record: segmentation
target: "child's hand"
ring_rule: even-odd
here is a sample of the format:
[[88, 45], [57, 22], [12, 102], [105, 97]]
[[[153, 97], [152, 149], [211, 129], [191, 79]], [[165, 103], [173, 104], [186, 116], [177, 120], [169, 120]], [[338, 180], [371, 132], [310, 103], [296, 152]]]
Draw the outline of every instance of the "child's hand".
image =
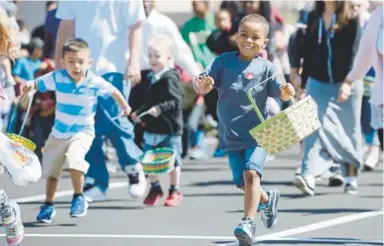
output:
[[123, 110], [122, 115], [125, 116], [129, 116], [131, 113], [132, 109], [128, 104]]
[[287, 101], [292, 97], [295, 95], [295, 90], [292, 84], [286, 83], [281, 87], [281, 100], [286, 101]]
[[155, 106], [153, 107], [151, 107], [148, 111], [149, 114], [156, 118], [160, 115], [160, 113]]
[[23, 92], [26, 94], [31, 91], [35, 89], [35, 82], [33, 81], [27, 81], [22, 87]]
[[213, 88], [214, 82], [213, 78], [206, 75], [201, 76], [201, 75], [194, 77], [194, 81], [193, 84], [195, 89], [197, 93], [202, 94], [206, 94], [210, 92]]
[[135, 112], [131, 113], [130, 117], [134, 123], [135, 121], [136, 123], [138, 116], [137, 118], [137, 114], [138, 113]]

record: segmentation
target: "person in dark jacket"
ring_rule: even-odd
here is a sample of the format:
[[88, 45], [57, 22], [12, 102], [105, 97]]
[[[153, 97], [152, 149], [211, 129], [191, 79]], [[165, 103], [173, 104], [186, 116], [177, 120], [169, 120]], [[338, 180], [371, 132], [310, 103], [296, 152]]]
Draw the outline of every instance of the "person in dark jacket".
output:
[[[173, 57], [171, 51], [172, 41], [170, 37], [163, 35], [153, 36], [149, 42], [149, 61], [154, 73], [154, 79], [150, 86], [146, 96], [146, 103], [133, 113], [131, 117], [135, 121], [141, 120], [145, 123], [144, 132], [144, 151], [153, 150], [157, 148], [164, 147], [173, 148], [175, 155], [175, 160], [174, 167], [170, 174], [170, 183], [169, 194], [164, 204], [165, 206], [174, 207], [178, 206], [182, 203], [183, 195], [179, 190], [181, 167], [182, 138], [181, 136], [183, 129], [182, 104], [182, 90], [178, 71], [171, 67]], [[155, 205], [163, 195], [162, 189], [156, 175], [150, 175], [151, 185], [150, 191], [144, 201], [144, 204], [151, 206]], [[141, 117], [138, 116], [148, 113], [148, 115]]]

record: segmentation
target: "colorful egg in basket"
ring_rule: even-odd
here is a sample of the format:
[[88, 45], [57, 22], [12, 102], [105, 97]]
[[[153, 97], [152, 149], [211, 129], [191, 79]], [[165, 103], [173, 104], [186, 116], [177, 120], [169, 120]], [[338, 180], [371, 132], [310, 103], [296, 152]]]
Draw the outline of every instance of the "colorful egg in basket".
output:
[[36, 144], [30, 140], [26, 138], [16, 134], [10, 133], [5, 133], [6, 136], [15, 142], [22, 144], [23, 146], [33, 152], [36, 148]]
[[175, 161], [175, 153], [173, 149], [169, 148], [156, 148], [158, 149], [146, 151], [140, 158], [145, 173], [159, 174], [169, 172], [173, 170]]

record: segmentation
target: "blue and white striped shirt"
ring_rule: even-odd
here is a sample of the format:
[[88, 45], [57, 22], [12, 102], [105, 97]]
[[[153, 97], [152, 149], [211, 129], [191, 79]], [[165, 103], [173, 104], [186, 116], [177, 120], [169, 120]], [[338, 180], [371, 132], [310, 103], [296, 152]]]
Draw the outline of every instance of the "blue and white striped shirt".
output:
[[109, 83], [105, 81], [102, 77], [94, 75], [92, 72], [88, 71], [85, 79], [76, 85], [65, 69], [61, 70], [54, 71], [36, 79], [36, 86], [38, 91], [42, 92], [51, 91], [55, 91], [56, 97], [56, 112], [54, 124], [51, 134], [55, 137], [61, 139], [66, 139], [71, 137], [80, 132], [85, 132], [94, 135], [94, 118], [97, 107], [97, 96], [110, 96], [114, 90], [114, 87]]

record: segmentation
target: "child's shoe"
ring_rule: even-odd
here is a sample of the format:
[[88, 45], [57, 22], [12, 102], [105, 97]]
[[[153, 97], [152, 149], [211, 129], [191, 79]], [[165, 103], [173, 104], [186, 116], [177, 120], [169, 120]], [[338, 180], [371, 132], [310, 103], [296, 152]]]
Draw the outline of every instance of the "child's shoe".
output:
[[276, 189], [272, 188], [267, 188], [269, 189], [264, 189], [267, 194], [268, 194], [269, 198], [269, 200], [261, 210], [260, 208], [261, 218], [265, 227], [270, 229], [274, 227], [276, 225], [278, 217], [278, 210], [277, 208], [280, 196], [280, 192]]
[[23, 239], [25, 231], [24, 232], [24, 227], [22, 222], [21, 213], [19, 205], [15, 202], [10, 202], [10, 206], [11, 206], [14, 212], [14, 216], [12, 216], [8, 218], [2, 218], [3, 228], [4, 226], [6, 237], [5, 235], [8, 245], [19, 245]]
[[352, 183], [354, 182], [350, 183], [348, 183], [345, 185], [344, 192], [351, 195], [355, 195], [358, 194], [358, 187], [357, 182]]
[[71, 207], [70, 214], [71, 217], [83, 217], [87, 214], [87, 210], [89, 205], [83, 195], [79, 195], [75, 197], [74, 197], [71, 203]]
[[153, 206], [162, 198], [164, 194], [160, 186], [151, 186], [150, 190], [147, 196], [144, 201], [144, 204], [149, 206]]
[[41, 223], [45, 223], [49, 224], [53, 222], [52, 221], [53, 219], [56, 214], [56, 210], [54, 205], [49, 205], [45, 204], [41, 206], [39, 214], [37, 216], [36, 220]]
[[169, 193], [169, 194], [164, 204], [164, 206], [171, 207], [175, 207], [180, 206], [183, 199], [183, 194], [179, 191], [174, 191], [176, 192]]
[[242, 220], [236, 228], [235, 227], [234, 233], [235, 237], [239, 240], [240, 246], [248, 246], [252, 245], [253, 241], [255, 237], [256, 230], [256, 226], [254, 220], [243, 218]]

